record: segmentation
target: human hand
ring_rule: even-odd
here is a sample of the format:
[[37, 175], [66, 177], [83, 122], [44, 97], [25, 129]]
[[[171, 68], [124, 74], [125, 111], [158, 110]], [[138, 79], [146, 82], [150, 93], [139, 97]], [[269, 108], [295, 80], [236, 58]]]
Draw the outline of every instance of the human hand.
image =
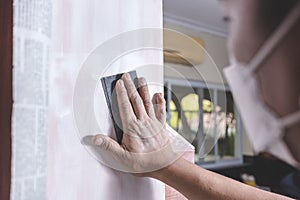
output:
[[167, 166], [180, 157], [179, 149], [189, 148], [188, 147], [181, 137], [177, 137], [168, 130], [166, 128], [166, 124], [165, 101], [161, 93], [156, 93], [151, 100], [145, 78], [139, 78], [138, 80], [139, 94], [137, 91], [129, 75], [130, 74], [124, 74], [121, 80], [117, 81], [116, 88], [118, 103], [123, 129], [123, 139], [121, 145], [109, 137], [104, 135], [88, 136], [83, 139], [85, 144], [93, 145], [92, 151], [97, 155], [97, 159], [110, 167], [118, 170], [146, 176], [151, 172], [152, 172]]

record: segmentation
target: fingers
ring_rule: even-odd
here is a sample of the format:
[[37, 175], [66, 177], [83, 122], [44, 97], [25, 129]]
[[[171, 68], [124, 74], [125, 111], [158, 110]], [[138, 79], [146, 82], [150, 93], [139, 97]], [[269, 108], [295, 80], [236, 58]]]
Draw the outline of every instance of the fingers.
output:
[[126, 125], [128, 124], [129, 120], [135, 119], [136, 118], [129, 100], [128, 97], [126, 89], [122, 80], [119, 80], [116, 85], [117, 94], [117, 98], [119, 109], [121, 119], [124, 130], [126, 127], [127, 129]]
[[166, 119], [166, 112], [165, 101], [163, 97], [162, 93], [157, 93], [155, 94], [154, 95], [152, 101], [154, 108], [155, 114], [157, 118], [161, 123], [165, 123]]
[[122, 76], [122, 80], [124, 81], [125, 88], [126, 86], [128, 96], [131, 102], [135, 113], [137, 118], [140, 119], [142, 119], [146, 117], [147, 115], [145, 108], [143, 104], [143, 102], [132, 80], [131, 79], [130, 75], [127, 73], [126, 73]]
[[147, 84], [145, 78], [144, 79], [143, 77], [138, 79], [138, 86], [140, 95], [143, 101], [144, 106], [147, 113], [151, 118], [156, 116], [155, 115], [155, 114], [152, 102], [150, 98], [150, 96]]

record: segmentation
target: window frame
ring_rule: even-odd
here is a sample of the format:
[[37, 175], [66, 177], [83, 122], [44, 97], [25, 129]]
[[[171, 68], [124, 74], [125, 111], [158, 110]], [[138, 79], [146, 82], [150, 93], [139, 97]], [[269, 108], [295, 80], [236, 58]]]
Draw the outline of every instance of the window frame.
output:
[[0, 200], [10, 200], [11, 180], [11, 128], [12, 106], [13, 102], [12, 85], [12, 59], [13, 53], [12, 49], [13, 43], [13, 0], [4, 0], [0, 2], [0, 43], [0, 66], [1, 70], [0, 77], [0, 130], [1, 128], [0, 139], [1, 144], [0, 147]]
[[[186, 80], [183, 80], [174, 78], [164, 77], [164, 85], [168, 88], [167, 93], [166, 105], [167, 111], [167, 122], [169, 122], [171, 117], [170, 108], [171, 94], [172, 90], [172, 86], [180, 86], [184, 87], [187, 86], [191, 87], [196, 88], [199, 96], [199, 108], [199, 122], [203, 122], [203, 112], [202, 107], [203, 93], [204, 89], [213, 90], [213, 104], [218, 106], [218, 91], [225, 92], [231, 92], [229, 86], [212, 83], [207, 83], [200, 81], [188, 80], [189, 85], [186, 84]], [[235, 156], [233, 159], [225, 160], [219, 158], [218, 149], [218, 145], [215, 145], [214, 152], [214, 161], [202, 162], [196, 162], [196, 164], [204, 168], [209, 169], [216, 169], [229, 167], [238, 166], [243, 164], [243, 128], [242, 121], [240, 115], [235, 106], [236, 113], [237, 129], [237, 139], [235, 139]], [[216, 124], [214, 127], [215, 136], [215, 140], [217, 139]], [[204, 123], [200, 123], [201, 132], [203, 133], [203, 124]], [[199, 143], [201, 142], [200, 138], [200, 134], [197, 134]], [[214, 108], [213, 112], [216, 112], [216, 109]]]

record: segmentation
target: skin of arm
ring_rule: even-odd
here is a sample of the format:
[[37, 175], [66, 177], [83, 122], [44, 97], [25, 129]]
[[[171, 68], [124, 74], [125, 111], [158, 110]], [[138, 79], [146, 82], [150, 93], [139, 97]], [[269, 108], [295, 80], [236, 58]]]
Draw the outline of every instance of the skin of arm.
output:
[[279, 195], [258, 189], [254, 187], [244, 184], [234, 180], [215, 173], [204, 169], [194, 164], [187, 161], [183, 158], [179, 158], [178, 160], [169, 166], [158, 171], [149, 174], [150, 177], [157, 179], [169, 185], [174, 188], [180, 192], [189, 199], [242, 199], [247, 200], [268, 199], [279, 200], [290, 199], [290, 198]]

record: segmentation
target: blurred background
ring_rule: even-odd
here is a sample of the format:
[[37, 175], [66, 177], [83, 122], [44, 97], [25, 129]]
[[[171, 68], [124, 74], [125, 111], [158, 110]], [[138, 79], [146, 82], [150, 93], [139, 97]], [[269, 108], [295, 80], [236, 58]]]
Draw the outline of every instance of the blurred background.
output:
[[[194, 158], [197, 165], [253, 186], [282, 194], [281, 179], [297, 170], [265, 152], [255, 155], [229, 88], [222, 72], [225, 67], [230, 65], [226, 45], [228, 33], [226, 20], [222, 14], [220, 2], [216, 0], [137, 0], [129, 1], [107, 0], [91, 0], [87, 1], [77, 0], [1, 0], [0, 5], [0, 64], [1, 68], [0, 79], [0, 170], [0, 200], [90, 199], [172, 199], [166, 191], [164, 184], [147, 179], [139, 179], [130, 175], [114, 171], [96, 162], [85, 150], [80, 143], [72, 114], [73, 91], [81, 65], [94, 49], [112, 37], [128, 31], [144, 28], [166, 29], [160, 37], [146, 38], [156, 44], [159, 43], [163, 51], [138, 52], [115, 62], [113, 66], [120, 71], [135, 69], [138, 65], [155, 64], [163, 67], [144, 75], [147, 79], [159, 82], [167, 104], [167, 123], [195, 147]], [[125, 46], [120, 42], [120, 49]], [[184, 199], [181, 195], [178, 199]]]

